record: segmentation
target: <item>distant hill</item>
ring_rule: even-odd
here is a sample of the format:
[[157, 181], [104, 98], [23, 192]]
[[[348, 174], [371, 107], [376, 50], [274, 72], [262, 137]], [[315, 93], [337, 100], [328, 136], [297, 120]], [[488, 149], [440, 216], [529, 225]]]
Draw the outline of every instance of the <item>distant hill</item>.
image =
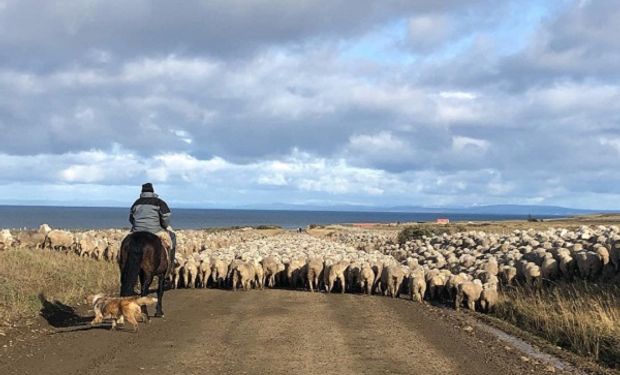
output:
[[[491, 205], [487, 206], [477, 206], [461, 208], [442, 208], [440, 209], [434, 208], [429, 212], [448, 213], [459, 213], [482, 214], [515, 215], [542, 215], [549, 216], [551, 215], [564, 216], [590, 214], [609, 212], [614, 212], [612, 211], [578, 209], [555, 206], [531, 205]], [[418, 207], [411, 207], [411, 209], [418, 209]], [[402, 209], [403, 207], [398, 208]]]
[[238, 207], [244, 209], [294, 210], [325, 211], [341, 211], [364, 212], [402, 212], [447, 214], [451, 213], [468, 214], [505, 215], [560, 216], [566, 216], [602, 213], [620, 212], [620, 210], [600, 210], [578, 209], [556, 206], [534, 205], [496, 205], [461, 207], [433, 207], [411, 206], [396, 206], [388, 207], [338, 204], [334, 205], [311, 205], [276, 203], [265, 205], [251, 205]]

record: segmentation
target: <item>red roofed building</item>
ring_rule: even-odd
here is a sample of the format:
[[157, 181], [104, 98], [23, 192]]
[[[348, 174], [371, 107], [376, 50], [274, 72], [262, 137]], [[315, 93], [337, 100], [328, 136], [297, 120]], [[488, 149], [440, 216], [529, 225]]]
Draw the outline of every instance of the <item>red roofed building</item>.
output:
[[437, 224], [449, 224], [450, 222], [448, 218], [437, 218], [436, 221]]

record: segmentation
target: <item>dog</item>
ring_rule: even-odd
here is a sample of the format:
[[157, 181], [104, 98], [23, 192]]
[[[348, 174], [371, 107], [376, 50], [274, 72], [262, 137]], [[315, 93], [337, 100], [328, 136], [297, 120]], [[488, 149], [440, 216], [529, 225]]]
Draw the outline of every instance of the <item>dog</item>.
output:
[[87, 298], [89, 304], [92, 304], [95, 313], [95, 317], [90, 324], [95, 325], [102, 323], [104, 319], [112, 319], [112, 329], [116, 329], [117, 324], [123, 324], [126, 319], [133, 327], [136, 333], [138, 329], [138, 320], [143, 320], [143, 316], [141, 306], [146, 306], [156, 304], [158, 300], [153, 297], [142, 297], [138, 296], [128, 297], [111, 297], [101, 293], [92, 295]]

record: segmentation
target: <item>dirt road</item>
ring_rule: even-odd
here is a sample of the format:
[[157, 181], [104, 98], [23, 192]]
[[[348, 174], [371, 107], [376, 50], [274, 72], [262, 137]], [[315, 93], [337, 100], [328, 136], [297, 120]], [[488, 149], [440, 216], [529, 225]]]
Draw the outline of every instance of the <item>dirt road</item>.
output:
[[355, 295], [330, 295], [297, 291], [275, 290], [236, 292], [217, 290], [176, 290], [166, 294], [165, 305], [166, 319], [153, 319], [151, 324], [142, 324], [138, 333], [126, 331], [114, 332], [103, 329], [93, 329], [47, 335], [13, 348], [0, 349], [0, 374], [8, 374], [187, 374], [397, 374], [507, 374], [544, 373], [546, 367], [522, 358], [520, 353], [480, 330], [466, 331], [454, 312], [445, 312], [403, 300]]

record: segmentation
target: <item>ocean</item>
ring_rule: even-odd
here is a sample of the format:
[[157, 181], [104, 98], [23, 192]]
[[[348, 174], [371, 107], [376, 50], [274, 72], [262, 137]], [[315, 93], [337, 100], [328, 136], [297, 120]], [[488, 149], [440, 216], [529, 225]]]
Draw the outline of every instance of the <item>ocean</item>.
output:
[[[267, 225], [275, 225], [287, 228], [305, 227], [311, 224], [368, 223], [419, 222], [434, 221], [438, 218], [447, 218], [451, 221], [512, 220], [527, 219], [522, 215], [505, 215], [433, 213], [385, 212], [352, 212], [318, 211], [268, 210], [206, 209], [176, 209], [172, 208], [172, 227], [178, 229], [191, 229]], [[34, 206], [0, 206], [0, 228], [37, 228], [41, 223], [46, 223], [55, 228], [79, 229], [129, 228], [128, 218], [129, 208]]]

